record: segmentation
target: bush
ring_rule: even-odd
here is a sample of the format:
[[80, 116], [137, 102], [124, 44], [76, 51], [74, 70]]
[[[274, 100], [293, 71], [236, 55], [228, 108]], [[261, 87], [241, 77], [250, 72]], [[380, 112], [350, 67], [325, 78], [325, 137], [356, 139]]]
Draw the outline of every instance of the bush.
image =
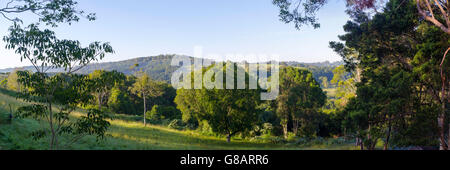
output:
[[146, 119], [148, 119], [152, 121], [152, 122], [159, 121], [163, 119], [164, 119], [164, 118], [160, 112], [158, 112], [158, 107], [160, 106], [156, 105], [152, 108], [152, 110], [151, 111], [147, 111], [146, 114]]
[[272, 135], [274, 127], [273, 126], [271, 123], [264, 123], [262, 127], [262, 130], [261, 130], [263, 134], [270, 135]]
[[153, 121], [160, 121], [166, 119], [170, 120], [181, 119], [181, 113], [179, 110], [172, 106], [164, 106], [154, 105], [151, 111], [149, 112], [147, 112], [147, 118]]
[[132, 103], [132, 100], [130, 96], [125, 92], [124, 92], [117, 87], [115, 87], [111, 90], [111, 94], [108, 100], [108, 105], [111, 109], [112, 111], [116, 113], [127, 114], [133, 114], [137, 113], [137, 111], [134, 103]]

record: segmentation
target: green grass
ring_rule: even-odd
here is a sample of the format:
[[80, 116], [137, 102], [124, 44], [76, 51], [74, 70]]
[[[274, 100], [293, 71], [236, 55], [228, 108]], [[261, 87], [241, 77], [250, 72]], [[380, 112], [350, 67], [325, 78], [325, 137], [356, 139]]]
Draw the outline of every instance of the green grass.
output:
[[[256, 140], [234, 139], [231, 143], [227, 143], [225, 139], [213, 136], [203, 135], [195, 131], [181, 131], [154, 125], [144, 127], [141, 122], [135, 121], [128, 116], [119, 116], [119, 119], [111, 120], [111, 126], [108, 132], [108, 135], [105, 140], [98, 142], [94, 136], [88, 136], [76, 143], [70, 146], [61, 147], [58, 149], [77, 150], [306, 150], [322, 149], [341, 150], [358, 149], [350, 144], [341, 144], [335, 145], [321, 144], [299, 145], [290, 143], [286, 144], [276, 144]], [[5, 123], [5, 119], [9, 113], [9, 103], [14, 109], [25, 104], [17, 100], [13, 97], [0, 93], [0, 150], [7, 150], [11, 149], [18, 150], [37, 150], [48, 149], [48, 139], [43, 139], [36, 141], [31, 138], [29, 134], [33, 131], [42, 127], [37, 121], [29, 119], [15, 120], [10, 124]], [[63, 135], [60, 140], [64, 143], [69, 137]], [[84, 114], [77, 111], [76, 115]]]

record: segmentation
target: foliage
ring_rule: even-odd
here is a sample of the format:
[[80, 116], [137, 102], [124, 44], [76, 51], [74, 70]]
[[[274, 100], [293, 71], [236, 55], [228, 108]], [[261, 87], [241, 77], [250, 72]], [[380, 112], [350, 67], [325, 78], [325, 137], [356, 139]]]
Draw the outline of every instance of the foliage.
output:
[[279, 16], [282, 22], [289, 23], [293, 22], [294, 23], [296, 28], [299, 29], [303, 25], [310, 25], [314, 27], [319, 29], [320, 25], [317, 21], [316, 13], [326, 2], [326, 0], [300, 0], [296, 1], [284, 0], [273, 0], [273, 4], [280, 8]]
[[181, 119], [181, 112], [174, 107], [172, 106], [164, 106], [154, 105], [152, 109], [148, 115], [147, 113], [147, 118], [154, 121], [159, 121], [165, 119], [173, 120], [177, 119]]
[[[361, 140], [361, 148], [373, 149], [380, 139], [384, 140], [386, 150], [393, 146], [422, 145], [432, 145], [436, 143], [437, 132], [435, 123], [429, 123], [438, 118], [436, 112], [442, 111], [440, 107], [441, 101], [438, 97], [441, 89], [439, 68], [441, 55], [449, 45], [448, 36], [443, 32], [439, 32], [438, 28], [430, 26], [426, 23], [417, 20], [418, 14], [415, 2], [409, 1], [390, 0], [386, 5], [382, 13], [378, 13], [371, 18], [365, 13], [355, 14], [354, 20], [347, 23], [344, 28], [347, 33], [339, 37], [345, 44], [333, 42], [329, 44], [347, 61], [347, 71], [360, 71], [360, 79], [356, 84], [356, 96], [350, 99], [343, 112], [343, 127], [346, 134], [350, 133]], [[448, 68], [443, 71], [448, 73]], [[448, 61], [443, 64], [448, 65]]]
[[[246, 82], [245, 89], [222, 89], [215, 87], [211, 89], [204, 88], [200, 89], [178, 89], [175, 101], [177, 104], [178, 109], [180, 109], [183, 114], [183, 119], [186, 123], [195, 119], [199, 125], [206, 121], [213, 131], [218, 134], [226, 135], [229, 142], [230, 138], [238, 133], [244, 132], [250, 130], [253, 126], [260, 111], [256, 107], [260, 100], [260, 91], [256, 89], [249, 89], [248, 82]], [[216, 71], [210, 78], [213, 80], [218, 80], [219, 76], [223, 76], [223, 82], [214, 82], [217, 84], [223, 83], [223, 87], [225, 87], [226, 81], [225, 72], [232, 72], [237, 75], [237, 69], [243, 69], [234, 64], [228, 64], [225, 68], [224, 63], [218, 63], [202, 70], [192, 72], [191, 77], [198, 76], [202, 76], [209, 72]], [[234, 87], [237, 87], [237, 76], [234, 76]], [[246, 72], [246, 78], [249, 78], [249, 74]]]
[[10, 73], [9, 74], [6, 80], [6, 87], [11, 90], [18, 92], [22, 91], [22, 86], [20, 82], [18, 82], [18, 77], [17, 72], [20, 70], [15, 70], [14, 72]]
[[[143, 126], [140, 120], [143, 118], [139, 116], [121, 115], [116, 115], [114, 120], [109, 120], [111, 125], [105, 136], [105, 140], [97, 141], [97, 137], [89, 135], [79, 140], [80, 141], [69, 146], [61, 147], [59, 149], [72, 150], [211, 150], [274, 150], [329, 149], [345, 150], [350, 149], [356, 149], [350, 141], [343, 144], [323, 145], [310, 144], [302, 145], [286, 145], [286, 143], [282, 142], [282, 138], [272, 137], [259, 137], [254, 139], [244, 139], [240, 138], [229, 144], [224, 138], [204, 135], [196, 131], [186, 130], [180, 131], [165, 127], [153, 125]], [[38, 150], [47, 149], [49, 144], [49, 140], [32, 140], [28, 134], [40, 128], [40, 123], [31, 119], [15, 119], [11, 125], [4, 124], [0, 124], [0, 150]], [[27, 105], [21, 101], [0, 93], [0, 120], [7, 112], [5, 106], [11, 104], [15, 106]], [[64, 135], [59, 138], [64, 142], [70, 140], [72, 136]], [[76, 112], [73, 116], [78, 117], [86, 114], [84, 112]]]
[[80, 17], [86, 18], [91, 21], [96, 19], [94, 12], [86, 15], [85, 16], [85, 12], [76, 8], [77, 2], [73, 0], [54, 0], [50, 1], [46, 0], [12, 0], [7, 3], [5, 7], [0, 7], [0, 14], [6, 19], [10, 21], [22, 23], [22, 19], [16, 16], [15, 19], [7, 15], [14, 14], [30, 12], [35, 15], [39, 18], [39, 22], [41, 22], [54, 27], [61, 23], [69, 23], [69, 24], [80, 21]]
[[125, 75], [116, 71], [106, 72], [108, 71], [101, 70], [97, 70], [90, 74], [89, 73], [89, 77], [93, 83], [92, 85], [93, 89], [93, 92], [97, 99], [99, 109], [101, 109], [103, 104], [108, 103], [108, 97], [111, 93], [111, 89], [117, 85], [123, 83], [124, 79], [125, 79]]
[[143, 99], [144, 111], [144, 125], [146, 125], [146, 120], [147, 106], [146, 99], [150, 97], [157, 97], [162, 95], [161, 83], [158, 83], [152, 80], [151, 79], [146, 73], [142, 73], [130, 89], [130, 91], [138, 96]]
[[127, 89], [121, 89], [118, 84], [111, 89], [110, 97], [109, 95], [108, 102], [108, 106], [114, 113], [129, 114], [133, 114], [137, 113], [136, 104], [131, 100], [133, 100], [129, 95], [126, 90]]
[[[73, 135], [73, 143], [88, 134], [95, 135], [100, 138], [104, 136], [109, 124], [102, 119], [107, 118], [99, 111], [93, 110], [89, 111], [88, 116], [78, 119], [77, 123], [70, 123], [70, 116], [78, 105], [86, 104], [91, 98], [92, 83], [83, 75], [76, 75], [72, 73], [92, 61], [103, 58], [106, 53], [113, 53], [112, 47], [107, 43], [94, 42], [87, 47], [82, 47], [78, 41], [57, 39], [54, 32], [47, 29], [43, 31], [39, 29], [38, 24], [32, 24], [22, 29], [21, 26], [15, 23], [9, 30], [10, 34], [3, 39], [6, 43], [6, 49], [15, 49], [15, 52], [21, 56], [21, 60], [29, 60], [36, 69], [34, 73], [23, 71], [17, 72], [18, 78], [18, 82], [23, 85], [23, 89], [18, 96], [28, 102], [32, 102], [30, 105], [21, 107], [17, 109], [17, 117], [21, 118], [25, 118], [29, 117], [41, 121], [49, 122], [48, 126], [43, 126], [42, 128], [31, 133], [34, 139], [38, 139], [50, 136], [50, 149], [57, 149], [59, 144], [58, 137], [67, 134]], [[51, 76], [47, 74], [48, 68], [64, 68], [65, 73], [61, 73]]]
[[356, 84], [357, 80], [356, 76], [358, 76], [356, 72], [352, 74], [347, 72], [346, 71], [344, 66], [338, 66], [340, 67], [336, 67], [333, 71], [334, 76], [332, 80], [331, 79], [331, 83], [336, 85], [336, 95], [335, 93], [336, 100], [333, 105], [337, 107], [337, 108], [341, 108], [346, 106], [351, 98], [355, 97], [356, 89]]
[[293, 134], [297, 136], [299, 128], [302, 135], [309, 136], [315, 135], [315, 125], [317, 125], [315, 121], [315, 115], [321, 107], [325, 104], [326, 96], [320, 87], [319, 83], [315, 80], [310, 72], [306, 70], [290, 67], [285, 67], [280, 70], [280, 94], [277, 100], [277, 109], [276, 111], [281, 121], [285, 138], [287, 138], [289, 121], [292, 121], [293, 126], [292, 128]]

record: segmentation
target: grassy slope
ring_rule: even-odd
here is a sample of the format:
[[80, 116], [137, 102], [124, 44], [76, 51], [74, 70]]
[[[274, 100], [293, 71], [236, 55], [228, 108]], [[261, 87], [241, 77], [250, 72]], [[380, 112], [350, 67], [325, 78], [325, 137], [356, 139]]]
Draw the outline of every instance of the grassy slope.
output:
[[[323, 145], [303, 146], [288, 144], [277, 144], [254, 142], [243, 140], [234, 140], [230, 143], [226, 143], [225, 139], [211, 136], [205, 136], [193, 131], [180, 131], [158, 126], [151, 126], [143, 127], [142, 123], [133, 121], [115, 120], [110, 121], [112, 125], [108, 133], [109, 136], [104, 141], [96, 142], [96, 138], [92, 136], [87, 136], [77, 143], [59, 149], [70, 149], [83, 150], [87, 149], [102, 150], [208, 150], [212, 149], [225, 150], [267, 150], [274, 149], [278, 150], [293, 149], [357, 149], [350, 145], [337, 145], [327, 146]], [[6, 124], [5, 119], [7, 116], [9, 104], [14, 108], [24, 104], [14, 98], [0, 93], [0, 150], [5, 149], [48, 149], [48, 140], [44, 139], [37, 141], [32, 140], [29, 135], [34, 129], [38, 129], [41, 125], [36, 121], [28, 119], [22, 120], [15, 120], [10, 124]], [[67, 140], [63, 136], [62, 141]]]

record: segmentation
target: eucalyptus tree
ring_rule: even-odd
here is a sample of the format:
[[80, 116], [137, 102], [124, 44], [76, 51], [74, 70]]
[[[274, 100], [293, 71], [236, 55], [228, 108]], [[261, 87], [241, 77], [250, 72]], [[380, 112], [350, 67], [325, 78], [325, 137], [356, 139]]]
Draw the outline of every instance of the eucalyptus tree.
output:
[[160, 96], [164, 93], [163, 92], [161, 84], [156, 82], [149, 77], [147, 73], [141, 73], [138, 77], [136, 81], [129, 90], [134, 94], [138, 96], [143, 99], [144, 110], [143, 114], [144, 118], [144, 126], [146, 126], [147, 103], [147, 99]]

